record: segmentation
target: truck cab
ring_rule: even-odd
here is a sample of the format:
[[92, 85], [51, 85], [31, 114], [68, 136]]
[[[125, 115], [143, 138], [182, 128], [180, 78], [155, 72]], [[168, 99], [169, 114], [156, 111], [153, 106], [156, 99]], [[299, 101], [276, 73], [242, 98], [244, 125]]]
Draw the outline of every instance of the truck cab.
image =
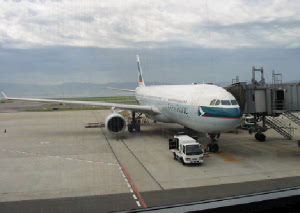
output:
[[243, 115], [242, 120], [240, 125], [242, 129], [245, 129], [254, 128], [255, 123], [254, 120], [255, 119], [253, 115], [249, 114], [245, 114], [247, 115]]
[[174, 138], [169, 139], [169, 148], [173, 154], [175, 159], [181, 162], [182, 162], [183, 165], [188, 164], [199, 164], [203, 163], [203, 150], [200, 144], [193, 138], [186, 135], [180, 135], [178, 136], [174, 136]]

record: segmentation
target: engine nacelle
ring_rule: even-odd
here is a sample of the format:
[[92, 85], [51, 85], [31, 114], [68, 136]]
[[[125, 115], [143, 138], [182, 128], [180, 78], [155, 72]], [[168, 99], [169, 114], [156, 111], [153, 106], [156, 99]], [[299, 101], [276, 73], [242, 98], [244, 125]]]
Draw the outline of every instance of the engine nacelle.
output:
[[112, 113], [107, 116], [105, 120], [105, 125], [110, 133], [117, 134], [123, 133], [126, 128], [126, 120], [124, 116], [120, 114], [114, 113]]

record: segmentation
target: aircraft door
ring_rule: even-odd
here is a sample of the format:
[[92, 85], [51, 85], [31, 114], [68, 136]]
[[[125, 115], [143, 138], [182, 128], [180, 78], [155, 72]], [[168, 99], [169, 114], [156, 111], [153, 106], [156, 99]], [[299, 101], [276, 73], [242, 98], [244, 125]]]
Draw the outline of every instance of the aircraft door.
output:
[[284, 108], [284, 90], [276, 90], [275, 97], [275, 106], [276, 110], [283, 110]]

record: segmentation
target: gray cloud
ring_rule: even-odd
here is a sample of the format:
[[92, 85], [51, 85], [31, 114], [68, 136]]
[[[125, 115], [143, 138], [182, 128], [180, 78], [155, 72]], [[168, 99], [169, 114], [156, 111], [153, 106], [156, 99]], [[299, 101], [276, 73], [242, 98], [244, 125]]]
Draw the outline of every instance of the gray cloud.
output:
[[145, 0], [141, 1], [135, 0], [112, 0], [108, 1], [94, 0], [84, 1], [76, 0], [53, 1], [49, 0], [25, 1], [6, 1], [1, 4], [0, 11], [0, 70], [1, 82], [53, 84], [68, 82], [83, 82], [96, 83], [134, 81], [137, 76], [136, 72], [135, 55], [139, 53], [146, 81], [154, 81], [180, 83], [230, 81], [234, 76], [239, 75], [241, 80], [249, 80], [251, 66], [264, 66], [269, 81], [272, 69], [283, 73], [285, 80], [299, 79], [300, 37], [300, 0], [262, 0], [258, 1], [242, 0], [235, 0], [219, 1], [213, 0], [207, 1], [191, 0], [186, 3], [181, 0], [161, 1]]
[[149, 0], [141, 1], [135, 0], [119, 1], [115, 0], [107, 1], [93, 0], [85, 1], [75, 0], [53, 1], [25, 1], [19, 2], [9, 1], [2, 3], [0, 10], [0, 38], [5, 36], [6, 40], [1, 39], [2, 46], [8, 48], [26, 48], [46, 46], [86, 46], [104, 48], [134, 48], [141, 45], [145, 48], [150, 48], [171, 45], [186, 47], [225, 48], [255, 47], [288, 47], [299, 43], [300, 28], [299, 24], [300, 18], [300, 2], [288, 0], [274, 1], [270, 0], [252, 1], [237, 0], [219, 1], [204, 1], [192, 0], [187, 4], [179, 0], [167, 1], [155, 1]]

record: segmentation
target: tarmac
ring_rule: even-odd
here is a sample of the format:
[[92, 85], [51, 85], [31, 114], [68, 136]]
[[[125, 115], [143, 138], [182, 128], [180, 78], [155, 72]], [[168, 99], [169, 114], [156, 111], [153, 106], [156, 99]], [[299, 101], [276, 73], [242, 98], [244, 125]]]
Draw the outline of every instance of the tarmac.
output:
[[[184, 128], [176, 124], [153, 123], [145, 124], [141, 127], [141, 132], [126, 132], [118, 137], [109, 133], [105, 128], [84, 128], [84, 124], [104, 121], [110, 110], [55, 111], [45, 112], [24, 112], [14, 106], [24, 103], [16, 101], [12, 103], [0, 104], [0, 212], [106, 212], [137, 209], [166, 205], [178, 204], [237, 195], [300, 186], [300, 167], [299, 163], [300, 151], [297, 142], [300, 138], [300, 129], [295, 129], [294, 140], [287, 140], [273, 130], [268, 130], [266, 142], [259, 142], [245, 130], [238, 129], [230, 133], [221, 134], [219, 142], [220, 152], [206, 154], [203, 165], [184, 166], [179, 162], [173, 159], [172, 153], [168, 150], [168, 138], [172, 137], [171, 133], [183, 132]], [[204, 134], [199, 134], [199, 140], [204, 146], [209, 141]], [[292, 127], [300, 127], [285, 118], [281, 118], [290, 123]], [[40, 105], [33, 103], [35, 107]]]

